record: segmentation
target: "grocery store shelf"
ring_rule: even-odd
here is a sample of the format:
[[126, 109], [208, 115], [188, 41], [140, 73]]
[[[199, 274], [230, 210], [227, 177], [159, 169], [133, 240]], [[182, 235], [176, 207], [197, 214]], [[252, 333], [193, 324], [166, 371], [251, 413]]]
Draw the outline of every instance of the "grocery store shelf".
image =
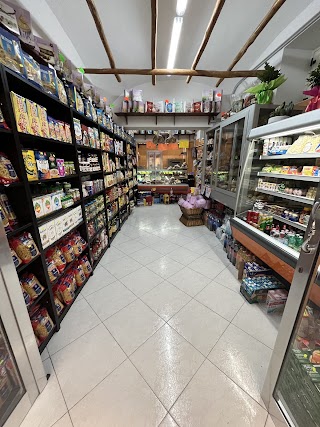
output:
[[75, 294], [75, 298], [74, 299], [70, 305], [65, 305], [65, 307], [59, 317], [59, 321], [60, 325], [62, 321], [63, 320], [69, 310], [73, 305], [83, 288], [88, 281], [92, 275], [91, 273], [91, 275], [87, 277], [83, 284], [79, 287], [77, 289]]
[[267, 213], [273, 216], [273, 218], [288, 225], [299, 229], [305, 231], [307, 228], [307, 226], [298, 222], [291, 221], [278, 215], [271, 213]]
[[58, 210], [54, 211], [47, 215], [37, 218], [37, 222], [38, 226], [40, 226], [48, 221], [59, 217], [63, 215], [67, 212], [80, 205], [81, 204], [81, 200], [79, 200], [72, 205], [66, 208], [62, 208]]
[[61, 177], [62, 176], [55, 178], [46, 179], [40, 180], [35, 180], [29, 181], [28, 180], [29, 184], [34, 184], [49, 183], [53, 183], [58, 181], [62, 181], [71, 179], [75, 179], [79, 177], [78, 176], [77, 174], [70, 174], [72, 175], [68, 175]]
[[256, 189], [255, 191], [266, 194], [274, 196], [281, 198], [286, 199], [305, 204], [313, 205], [314, 203], [314, 199], [310, 199], [302, 196], [297, 196], [290, 194], [283, 193], [279, 192], [266, 190], [257, 188]]
[[22, 272], [24, 270], [29, 266], [36, 260], [40, 257], [40, 252], [38, 255], [33, 258], [30, 262], [26, 264], [22, 264], [16, 268], [16, 270], [18, 274]]
[[102, 190], [100, 190], [97, 192], [91, 195], [87, 196], [82, 199], [83, 202], [85, 202], [90, 199], [101, 194], [103, 194], [104, 190], [103, 188]]
[[301, 175], [285, 174], [258, 172], [258, 176], [274, 178], [286, 179], [290, 180], [305, 181], [315, 182], [319, 183], [320, 181], [320, 177], [310, 176]]
[[72, 228], [66, 233], [54, 242], [48, 246], [42, 249], [45, 251], [46, 251], [52, 247], [57, 245], [59, 241], [63, 239], [70, 233], [76, 230], [76, 229], [84, 224], [84, 223], [83, 219], [82, 221]]
[[89, 243], [93, 243], [92, 242], [96, 237], [97, 235], [103, 231], [106, 227], [106, 225], [105, 225], [102, 227], [93, 234], [89, 239]]
[[91, 151], [99, 152], [100, 154], [101, 150], [100, 148], [99, 148], [87, 146], [80, 144], [78, 144], [76, 145], [77, 149], [83, 149]]
[[64, 147], [72, 147], [74, 150], [74, 146], [72, 142], [67, 142], [58, 140], [51, 138], [47, 138], [30, 134], [19, 132], [19, 137], [22, 141], [26, 141], [30, 146], [30, 144], [35, 145], [42, 144], [47, 144], [60, 145]]
[[105, 247], [107, 248], [104, 248], [102, 252], [99, 256], [93, 263], [93, 270], [95, 270], [95, 269], [99, 263], [102, 257], [103, 257], [107, 250], [109, 246]]
[[31, 312], [35, 306], [39, 304], [42, 299], [47, 295], [48, 295], [48, 289], [44, 289], [40, 295], [34, 300], [30, 306], [29, 305], [28, 311]]
[[80, 172], [80, 176], [86, 176], [91, 175], [100, 174], [104, 171], [102, 169], [98, 171], [96, 171]]
[[320, 153], [312, 153], [310, 154], [289, 154], [277, 155], [273, 155], [267, 156], [269, 155], [264, 155], [260, 156], [259, 160], [273, 160], [292, 159], [302, 160], [307, 159], [320, 158]]
[[80, 257], [84, 255], [85, 252], [88, 247], [88, 243], [83, 249], [81, 253], [82, 254], [77, 255], [74, 260], [67, 264], [64, 270], [54, 281], [50, 283], [52, 287], [53, 286], [54, 286], [71, 268], [74, 264]]
[[13, 230], [6, 233], [7, 238], [9, 238], [15, 235], [24, 231], [32, 226], [33, 225], [31, 222], [19, 227], [18, 227]]

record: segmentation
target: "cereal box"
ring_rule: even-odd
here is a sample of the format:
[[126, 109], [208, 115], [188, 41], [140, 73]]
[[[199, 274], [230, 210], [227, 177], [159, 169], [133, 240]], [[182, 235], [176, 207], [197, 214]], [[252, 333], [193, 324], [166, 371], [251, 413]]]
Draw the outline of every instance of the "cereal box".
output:
[[48, 118], [49, 135], [49, 137], [56, 140], [57, 138], [56, 132], [55, 129], [55, 120], [53, 118], [49, 117]]
[[25, 98], [13, 92], [10, 92], [15, 116], [16, 124], [18, 132], [26, 133], [30, 133], [29, 128], [29, 121], [27, 109], [26, 100]]
[[38, 110], [38, 105], [34, 102], [28, 99], [26, 99], [27, 110], [29, 119], [29, 127], [30, 133], [36, 136], [42, 136], [40, 122]]
[[62, 141], [62, 137], [60, 131], [60, 126], [58, 121], [56, 119], [54, 122], [55, 127], [56, 139], [60, 141]]
[[60, 121], [57, 123], [59, 124], [60, 136], [60, 140], [64, 142], [66, 142], [66, 137], [64, 123]]
[[50, 135], [48, 121], [47, 112], [46, 108], [39, 105], [38, 106], [38, 111], [40, 123], [40, 125], [42, 137], [49, 138], [50, 138]]
[[66, 123], [64, 123], [64, 126], [66, 138], [66, 142], [68, 143], [72, 143], [72, 137], [71, 132], [70, 125]]
[[25, 167], [28, 180], [29, 181], [33, 181], [38, 180], [38, 174], [35, 156], [33, 150], [29, 150], [24, 149], [22, 152]]

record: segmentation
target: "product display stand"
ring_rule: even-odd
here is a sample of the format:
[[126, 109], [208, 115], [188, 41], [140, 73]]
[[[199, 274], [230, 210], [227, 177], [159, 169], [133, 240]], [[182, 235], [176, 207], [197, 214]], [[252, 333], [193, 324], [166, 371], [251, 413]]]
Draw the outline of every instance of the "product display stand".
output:
[[[0, 151], [8, 156], [19, 178], [19, 182], [1, 186], [0, 191], [6, 194], [19, 222], [18, 227], [7, 233], [8, 239], [27, 231], [31, 234], [39, 250], [39, 255], [35, 257], [27, 264], [23, 264], [16, 268], [18, 276], [27, 271], [35, 274], [44, 290], [32, 304], [29, 308], [29, 313], [37, 304], [46, 308], [53, 322], [54, 326], [49, 335], [39, 346], [39, 352], [43, 351], [54, 333], [60, 329], [62, 321], [72, 304], [65, 306], [58, 317], [54, 300], [53, 287], [58, 280], [70, 270], [74, 262], [82, 255], [87, 254], [94, 270], [130, 213], [134, 205], [130, 209], [130, 199], [135, 203], [137, 186], [136, 177], [136, 148], [132, 137], [126, 134], [122, 137], [66, 105], [26, 79], [1, 65], [0, 74], [1, 109], [10, 129], [0, 128]], [[118, 189], [117, 206], [117, 212], [113, 218], [108, 217], [108, 207], [109, 203], [106, 199], [106, 187], [104, 178], [109, 172], [103, 170], [102, 158], [103, 154], [103, 149], [77, 145], [73, 123], [74, 118], [78, 118], [83, 125], [98, 129], [99, 135], [104, 131], [110, 138], [123, 142], [123, 154], [109, 153], [110, 158], [119, 158], [124, 180], [113, 185]], [[72, 143], [62, 142], [55, 140], [18, 132], [13, 107], [10, 96], [10, 91], [33, 101], [47, 109], [47, 114], [70, 125]], [[29, 181], [27, 175], [22, 153], [22, 149], [38, 150], [56, 153], [58, 157], [74, 163], [75, 174], [44, 180]], [[69, 207], [53, 211], [47, 215], [37, 219], [32, 198], [34, 187], [43, 184], [61, 182], [67, 182], [80, 191], [80, 199]], [[45, 255], [48, 249], [57, 245], [65, 238], [67, 233], [77, 230], [87, 243], [81, 254], [73, 261], [69, 263], [61, 274], [54, 282], [50, 281], [47, 268]], [[76, 208], [80, 205], [82, 215], [66, 233], [43, 248], [39, 228]], [[103, 196], [103, 213], [105, 217], [104, 226], [91, 235], [88, 228], [89, 222], [86, 217], [86, 204], [101, 195]], [[80, 172], [79, 152], [88, 154], [97, 155], [100, 167], [100, 171], [88, 172]], [[93, 180], [102, 179], [102, 189], [87, 197], [83, 197], [82, 182], [86, 179]], [[104, 229], [108, 237], [108, 242], [98, 255], [94, 251], [95, 240]], [[73, 303], [90, 277], [87, 277], [85, 282], [77, 289]], [[130, 198], [126, 193], [130, 185], [132, 190]], [[130, 159], [130, 168], [127, 167]], [[114, 223], [114, 232], [111, 231]]]

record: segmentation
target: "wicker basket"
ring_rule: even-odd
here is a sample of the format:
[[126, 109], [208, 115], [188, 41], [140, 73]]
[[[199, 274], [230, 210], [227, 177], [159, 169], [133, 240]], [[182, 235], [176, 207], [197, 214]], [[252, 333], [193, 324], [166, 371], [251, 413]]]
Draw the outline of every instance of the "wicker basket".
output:
[[204, 224], [203, 221], [204, 220], [200, 217], [201, 218], [194, 218], [190, 217], [188, 218], [183, 215], [180, 218], [180, 222], [182, 222], [185, 226], [189, 227], [196, 226], [200, 226]]
[[200, 208], [188, 209], [181, 206], [180, 207], [182, 214], [189, 218], [190, 217], [200, 217], [202, 213], [203, 209], [204, 208]]

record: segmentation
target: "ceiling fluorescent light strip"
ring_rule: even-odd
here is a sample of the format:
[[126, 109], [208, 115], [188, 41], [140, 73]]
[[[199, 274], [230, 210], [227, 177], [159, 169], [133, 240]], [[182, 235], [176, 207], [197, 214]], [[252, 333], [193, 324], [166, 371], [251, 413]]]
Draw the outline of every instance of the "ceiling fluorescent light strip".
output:
[[171, 37], [167, 66], [167, 69], [173, 69], [175, 63], [178, 46], [183, 22], [183, 18], [181, 17], [175, 17], [174, 19]]
[[177, 0], [176, 10], [176, 14], [178, 17], [182, 17], [185, 13], [187, 6], [188, 0]]

